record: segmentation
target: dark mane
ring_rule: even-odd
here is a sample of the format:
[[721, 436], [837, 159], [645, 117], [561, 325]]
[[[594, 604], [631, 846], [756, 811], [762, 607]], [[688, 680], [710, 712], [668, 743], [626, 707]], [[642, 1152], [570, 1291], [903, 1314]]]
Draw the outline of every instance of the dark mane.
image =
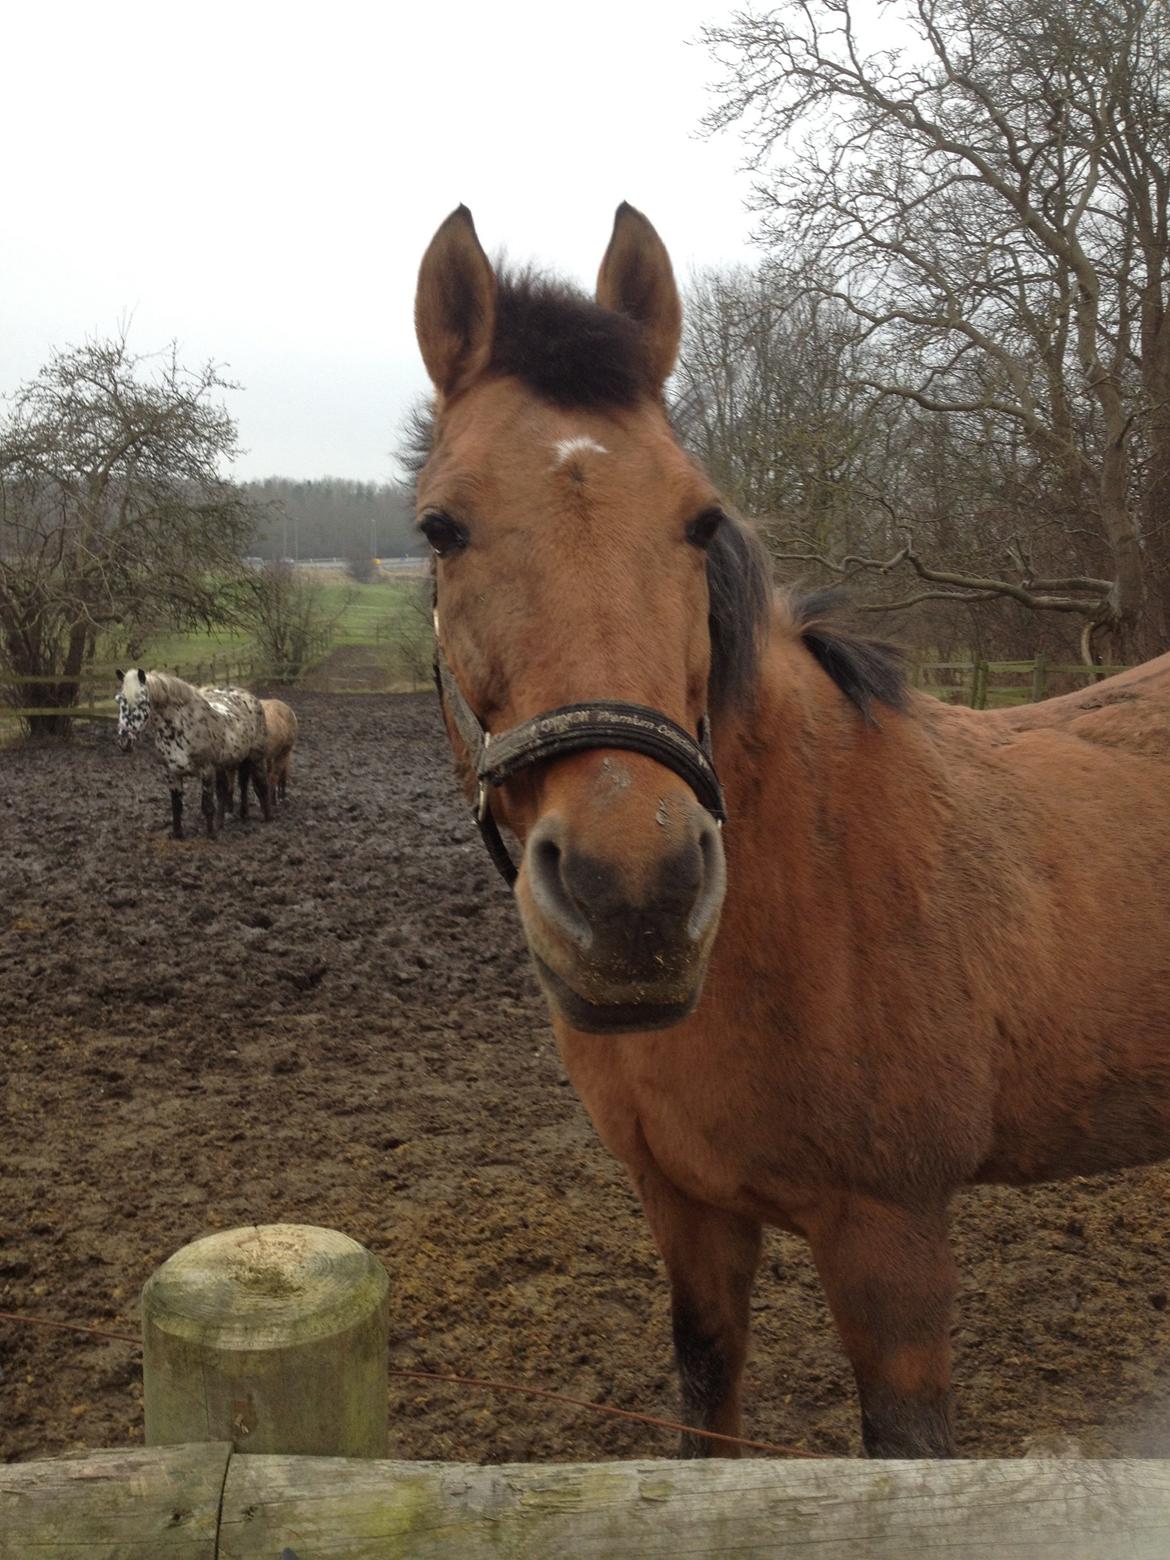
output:
[[832, 590], [822, 590], [802, 595], [790, 594], [788, 602], [795, 630], [806, 647], [838, 688], [857, 708], [868, 721], [873, 721], [873, 704], [883, 704], [895, 710], [905, 709], [908, 701], [907, 686], [902, 652], [891, 644], [855, 635], [824, 620], [844, 603], [842, 593]]
[[758, 679], [760, 654], [768, 631], [772, 591], [770, 560], [754, 529], [729, 517], [718, 529], [707, 551], [707, 570], [711, 656], [709, 699], [713, 712], [749, 697]]
[[571, 285], [529, 269], [497, 276], [496, 325], [488, 372], [515, 376], [554, 405], [584, 409], [631, 406], [644, 397], [659, 394], [643, 345], [643, 329], [635, 320], [603, 308]]

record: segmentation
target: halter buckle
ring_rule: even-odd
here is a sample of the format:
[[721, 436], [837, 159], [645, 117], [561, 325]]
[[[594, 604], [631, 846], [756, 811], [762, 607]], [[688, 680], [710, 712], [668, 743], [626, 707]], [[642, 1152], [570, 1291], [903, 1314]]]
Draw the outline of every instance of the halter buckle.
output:
[[[481, 777], [478, 783], [474, 813], [477, 823], [482, 824], [486, 821], [489, 805], [487, 780]], [[482, 750], [485, 757], [491, 741], [491, 733], [484, 730], [482, 737]]]

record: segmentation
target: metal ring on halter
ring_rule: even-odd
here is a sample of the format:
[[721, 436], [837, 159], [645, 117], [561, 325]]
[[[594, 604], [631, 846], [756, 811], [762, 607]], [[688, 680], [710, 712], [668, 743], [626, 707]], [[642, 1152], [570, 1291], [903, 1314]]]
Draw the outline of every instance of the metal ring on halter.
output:
[[[482, 826], [488, 814], [489, 806], [488, 782], [481, 776], [478, 781], [476, 804], [474, 810], [476, 821]], [[491, 740], [491, 733], [483, 731], [483, 751], [485, 755]]]

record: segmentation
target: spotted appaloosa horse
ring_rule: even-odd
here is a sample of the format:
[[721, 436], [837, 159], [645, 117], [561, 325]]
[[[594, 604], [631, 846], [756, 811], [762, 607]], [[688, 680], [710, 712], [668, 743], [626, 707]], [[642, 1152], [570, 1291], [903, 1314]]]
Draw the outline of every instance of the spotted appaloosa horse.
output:
[[435, 552], [439, 672], [451, 740], [498, 864], [512, 876], [497, 826], [521, 842], [516, 902], [569, 1074], [607, 1145], [627, 1166], [669, 1271], [685, 1418], [707, 1430], [737, 1434], [751, 1290], [766, 1224], [807, 1238], [859, 1388], [864, 1446], [875, 1456], [948, 1455], [952, 1449], [948, 1354], [956, 1276], [947, 1238], [949, 1198], [965, 1182], [1034, 1182], [1151, 1161], [1170, 1154], [1170, 655], [1068, 697], [1020, 710], [973, 713], [907, 691], [891, 656], [824, 623], [820, 609], [773, 596], [762, 550], [677, 442], [662, 402], [680, 336], [681, 309], [665, 247], [641, 214], [620, 207], [593, 301], [541, 278], [496, 276], [462, 207], [440, 227], [421, 265], [416, 306], [418, 341], [437, 396], [416, 485], [420, 528]]
[[265, 724], [259, 699], [245, 690], [234, 688], [196, 688], [176, 676], [139, 669], [119, 673], [117, 741], [125, 752], [141, 734], [149, 735], [164, 766], [171, 795], [173, 837], [182, 838], [183, 782], [196, 774], [201, 779], [201, 805], [209, 837], [222, 824], [227, 793], [227, 772], [238, 767], [241, 775], [241, 817], [247, 816], [247, 779], [253, 777], [266, 821], [271, 815], [265, 771]]

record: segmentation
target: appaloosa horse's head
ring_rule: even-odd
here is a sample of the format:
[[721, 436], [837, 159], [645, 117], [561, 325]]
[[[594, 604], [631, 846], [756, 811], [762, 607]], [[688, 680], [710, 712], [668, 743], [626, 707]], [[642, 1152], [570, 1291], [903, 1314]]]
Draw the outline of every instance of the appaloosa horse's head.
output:
[[115, 671], [120, 685], [116, 698], [118, 717], [116, 736], [117, 744], [122, 752], [129, 752], [134, 742], [142, 733], [151, 715], [151, 706], [145, 671], [140, 668], [129, 672]]
[[[720, 825], [722, 800], [707, 741], [712, 682], [712, 553], [749, 547], [745, 534], [724, 516], [716, 492], [672, 432], [661, 395], [680, 343], [681, 307], [666, 250], [645, 217], [622, 205], [600, 271], [595, 301], [532, 274], [498, 278], [479, 244], [469, 212], [461, 207], [439, 228], [421, 264], [416, 305], [417, 338], [437, 394], [430, 438], [418, 481], [418, 523], [436, 555], [436, 621], [441, 691], [454, 745], [503, 871], [512, 872], [495, 830], [496, 818], [523, 844], [516, 891], [527, 939], [548, 997], [572, 1027], [597, 1032], [662, 1028], [684, 1017], [696, 1003], [719, 920], [725, 881]], [[742, 637], [753, 641], [761, 611], [757, 599]], [[736, 646], [724, 644], [723, 663], [736, 660]]]

